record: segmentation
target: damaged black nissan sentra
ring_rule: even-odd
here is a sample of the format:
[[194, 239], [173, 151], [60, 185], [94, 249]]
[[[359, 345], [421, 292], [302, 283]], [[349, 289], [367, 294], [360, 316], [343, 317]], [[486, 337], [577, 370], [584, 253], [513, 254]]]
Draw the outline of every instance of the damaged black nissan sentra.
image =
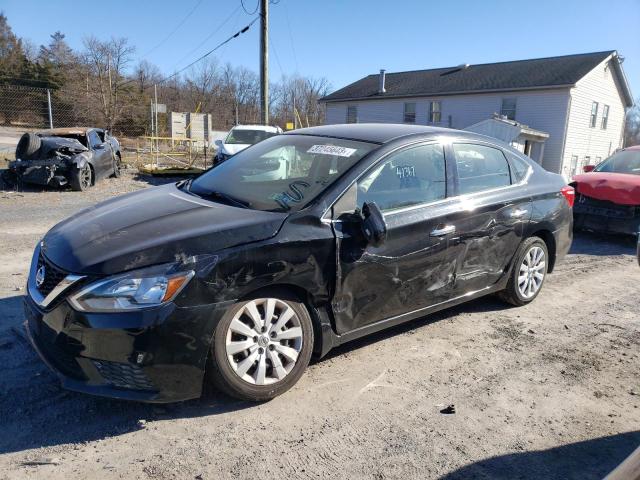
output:
[[523, 305], [534, 300], [557, 260], [567, 252], [571, 244], [573, 191], [559, 175], [547, 172], [519, 152], [488, 137], [454, 130], [414, 126], [357, 124], [306, 128], [265, 140], [193, 180], [148, 189], [105, 201], [54, 226], [36, 247], [30, 271], [26, 301], [26, 326], [33, 344], [68, 389], [101, 395], [152, 402], [167, 402], [199, 397], [205, 385], [213, 384], [226, 393], [242, 399], [265, 400], [282, 393], [298, 381], [313, 355], [321, 357], [338, 344], [494, 292], [512, 304]]

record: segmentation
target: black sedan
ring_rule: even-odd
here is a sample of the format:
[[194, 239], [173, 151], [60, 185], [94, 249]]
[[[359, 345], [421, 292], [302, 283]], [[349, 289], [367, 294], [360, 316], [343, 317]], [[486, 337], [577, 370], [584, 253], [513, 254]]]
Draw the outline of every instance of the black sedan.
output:
[[98, 204], [56, 225], [37, 246], [33, 258], [25, 302], [28, 332], [34, 346], [67, 388], [88, 393], [153, 402], [167, 402], [199, 397], [205, 383], [212, 382], [221, 390], [241, 399], [266, 400], [281, 394], [298, 381], [313, 355], [321, 357], [338, 344], [494, 292], [513, 305], [524, 305], [537, 298], [547, 275], [571, 246], [573, 189], [558, 175], [549, 173], [515, 150], [489, 138], [461, 131], [416, 126], [355, 124], [307, 128], [270, 138], [241, 152], [228, 161], [195, 179], [136, 192]]

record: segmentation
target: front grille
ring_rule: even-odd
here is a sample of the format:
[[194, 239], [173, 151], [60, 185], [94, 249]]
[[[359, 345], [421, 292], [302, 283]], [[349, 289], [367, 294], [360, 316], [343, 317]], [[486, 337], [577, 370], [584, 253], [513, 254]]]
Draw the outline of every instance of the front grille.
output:
[[99, 360], [94, 360], [93, 362], [99, 372], [106, 381], [117, 387], [139, 390], [155, 390], [154, 386], [146, 376], [141, 368], [137, 366], [129, 364]]
[[45, 258], [41, 253], [38, 259], [37, 272], [44, 266], [45, 275], [43, 283], [37, 287], [41, 294], [45, 297], [67, 276], [67, 272], [60, 269]]

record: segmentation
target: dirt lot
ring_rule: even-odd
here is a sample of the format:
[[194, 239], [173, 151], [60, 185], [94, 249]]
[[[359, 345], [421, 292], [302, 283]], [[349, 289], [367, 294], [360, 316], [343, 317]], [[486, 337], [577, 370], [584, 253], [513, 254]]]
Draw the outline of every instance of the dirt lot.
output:
[[[0, 479], [33, 478], [61, 479], [80, 478], [218, 479], [223, 478], [399, 478], [600, 479], [640, 443], [640, 297], [638, 293], [640, 270], [633, 256], [635, 244], [629, 239], [612, 239], [579, 233], [569, 256], [549, 278], [542, 293], [531, 306], [511, 309], [493, 298], [482, 299], [376, 335], [341, 348], [310, 367], [297, 386], [283, 396], [264, 404], [241, 403], [220, 396], [162, 407], [106, 400], [63, 391], [23, 338], [21, 302], [32, 249], [41, 236], [59, 220], [99, 200], [150, 185], [146, 178], [125, 177], [107, 180], [85, 193], [48, 191], [14, 192], [0, 191], [0, 391]], [[455, 403], [456, 414], [444, 415], [439, 409]]]

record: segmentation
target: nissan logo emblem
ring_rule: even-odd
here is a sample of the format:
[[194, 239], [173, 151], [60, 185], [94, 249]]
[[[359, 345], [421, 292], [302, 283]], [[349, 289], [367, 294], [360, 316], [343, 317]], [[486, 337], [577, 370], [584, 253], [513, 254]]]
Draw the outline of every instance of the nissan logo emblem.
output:
[[45, 278], [46, 272], [44, 264], [37, 270], [35, 278], [36, 285], [38, 288], [41, 287], [45, 280]]

